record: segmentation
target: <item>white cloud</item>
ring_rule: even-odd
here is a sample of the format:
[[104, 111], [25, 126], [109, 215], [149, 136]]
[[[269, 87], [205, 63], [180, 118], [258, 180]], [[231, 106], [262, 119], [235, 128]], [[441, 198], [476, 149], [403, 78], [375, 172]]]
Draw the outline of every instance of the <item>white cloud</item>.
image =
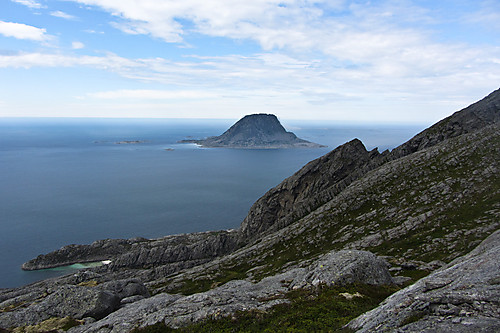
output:
[[357, 2], [341, 0], [253, 0], [234, 0], [229, 3], [225, 0], [186, 0], [182, 1], [166, 0], [72, 0], [91, 6], [97, 6], [111, 13], [116, 19], [111, 25], [127, 33], [150, 35], [168, 42], [181, 43], [193, 32], [209, 36], [225, 37], [239, 40], [248, 39], [256, 41], [266, 51], [281, 50], [288, 53], [323, 58], [339, 67], [360, 67], [364, 70], [370, 69], [372, 74], [406, 76], [440, 75], [440, 70], [448, 72], [464, 66], [464, 59], [472, 57], [473, 49], [465, 45], [444, 44], [433, 41], [429, 23], [434, 24], [438, 20], [430, 10], [416, 6], [408, 1]]
[[187, 99], [197, 99], [216, 98], [221, 96], [218, 94], [205, 91], [185, 90], [147, 90], [141, 89], [135, 90], [125, 89], [126, 90], [103, 91], [105, 92], [90, 93], [89, 96], [94, 98], [103, 99], [130, 99], [153, 100]]
[[53, 11], [49, 14], [52, 16], [62, 18], [68, 20], [74, 20], [77, 18], [74, 16], [61, 11]]
[[34, 0], [11, 0], [12, 2], [21, 4], [22, 5], [26, 6], [33, 9], [37, 9], [44, 8], [44, 6], [38, 2]]
[[[229, 3], [224, 0], [214, 0], [210, 1], [194, 0], [175, 1], [169, 0], [160, 1], [152, 0], [135, 1], [131, 0], [72, 0], [83, 4], [101, 7], [120, 20], [112, 24], [127, 33], [140, 34], [148, 34], [154, 37], [163, 39], [168, 42], [181, 42], [186, 31], [193, 30], [208, 35], [235, 38], [250, 38], [256, 40], [267, 48], [278, 46], [284, 46], [292, 38], [300, 37], [301, 33], [297, 33], [297, 27], [307, 28], [308, 24], [321, 16], [322, 12], [316, 5], [325, 1], [291, 0], [278, 1], [274, 0], [234, 0]], [[344, 1], [326, 1], [331, 9], [336, 4]], [[190, 26], [184, 26], [183, 22], [188, 21], [194, 24], [194, 28]]]
[[35, 53], [21, 53], [13, 55], [0, 55], [0, 68], [27, 68], [25, 69], [36, 67], [64, 67], [87, 66], [94, 68], [113, 71], [127, 72], [130, 68], [142, 66], [140, 62], [130, 60], [112, 54], [108, 54], [104, 56], [72, 56], [60, 54], [52, 54], [33, 52]]
[[46, 29], [36, 27], [20, 23], [0, 21], [0, 34], [5, 35], [3, 36], [11, 37], [19, 39], [23, 39], [39, 41], [45, 41], [51, 38], [46, 33]]
[[72, 42], [72, 48], [75, 49], [81, 49], [85, 48], [85, 44], [81, 42], [77, 41], [73, 41], [75, 42]]

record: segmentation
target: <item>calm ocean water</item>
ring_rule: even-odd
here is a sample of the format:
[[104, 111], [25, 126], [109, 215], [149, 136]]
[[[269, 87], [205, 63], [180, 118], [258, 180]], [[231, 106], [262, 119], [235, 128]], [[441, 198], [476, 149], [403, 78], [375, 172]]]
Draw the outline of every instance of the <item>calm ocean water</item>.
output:
[[[25, 272], [20, 269], [22, 263], [42, 253], [46, 253], [68, 244], [83, 244], [106, 238], [159, 237], [170, 234], [236, 228], [240, 225], [252, 204], [262, 195], [308, 162], [326, 153], [337, 146], [356, 137], [362, 140], [367, 148], [392, 149], [422, 130], [426, 126], [342, 126], [327, 123], [301, 122], [282, 122], [285, 127], [302, 138], [330, 146], [324, 149], [264, 150], [217, 149], [203, 149], [190, 144], [178, 144], [176, 141], [190, 137], [199, 138], [222, 134], [235, 120], [101, 119], [0, 119], [0, 288], [15, 287], [42, 279], [68, 273], [68, 269], [59, 269]], [[115, 144], [126, 140], [141, 140], [139, 144]]]

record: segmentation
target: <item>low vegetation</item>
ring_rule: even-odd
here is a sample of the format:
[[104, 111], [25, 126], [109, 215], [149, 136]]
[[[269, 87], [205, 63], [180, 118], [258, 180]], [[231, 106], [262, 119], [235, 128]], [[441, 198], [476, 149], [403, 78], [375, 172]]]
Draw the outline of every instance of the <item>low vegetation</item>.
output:
[[302, 289], [289, 292], [286, 296], [290, 301], [289, 303], [277, 305], [266, 311], [242, 311], [229, 316], [216, 316], [192, 325], [176, 329], [171, 328], [162, 323], [148, 327], [134, 330], [134, 333], [187, 332], [351, 332], [342, 327], [357, 316], [375, 307], [388, 296], [399, 289], [394, 286], [375, 286], [355, 284], [357, 285], [328, 287], [324, 286], [312, 289]]

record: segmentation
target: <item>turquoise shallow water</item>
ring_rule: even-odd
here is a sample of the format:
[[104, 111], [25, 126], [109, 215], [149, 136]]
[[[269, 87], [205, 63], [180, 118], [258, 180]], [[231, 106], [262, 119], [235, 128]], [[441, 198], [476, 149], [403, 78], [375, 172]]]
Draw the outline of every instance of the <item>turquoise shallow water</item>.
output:
[[[190, 137], [199, 138], [222, 134], [235, 120], [215, 120], [75, 119], [0, 119], [0, 268], [0, 288], [17, 286], [65, 273], [74, 268], [26, 272], [20, 270], [20, 265], [30, 259], [68, 244], [90, 243], [97, 239], [143, 237], [152, 238], [170, 234], [234, 228], [238, 227], [253, 203], [270, 188], [276, 185], [308, 162], [326, 153], [341, 144], [358, 136], [370, 150], [376, 146], [382, 149], [393, 148], [420, 131], [425, 126], [341, 126], [325, 123], [284, 122], [285, 127], [302, 138], [330, 146], [322, 149], [269, 150], [203, 149], [191, 144], [177, 144], [178, 140]], [[114, 144], [125, 140], [140, 140], [139, 144]]]

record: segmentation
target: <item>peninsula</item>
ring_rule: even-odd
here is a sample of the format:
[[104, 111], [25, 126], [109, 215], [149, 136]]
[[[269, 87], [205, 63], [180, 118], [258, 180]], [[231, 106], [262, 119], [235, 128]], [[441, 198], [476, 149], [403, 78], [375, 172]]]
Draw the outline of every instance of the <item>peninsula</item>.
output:
[[320, 148], [325, 146], [298, 138], [294, 133], [286, 131], [275, 115], [269, 114], [252, 114], [244, 117], [237, 122], [221, 135], [209, 137], [201, 140], [182, 140], [181, 143], [194, 143], [206, 147], [219, 147], [234, 148], [257, 149], [299, 148]]

